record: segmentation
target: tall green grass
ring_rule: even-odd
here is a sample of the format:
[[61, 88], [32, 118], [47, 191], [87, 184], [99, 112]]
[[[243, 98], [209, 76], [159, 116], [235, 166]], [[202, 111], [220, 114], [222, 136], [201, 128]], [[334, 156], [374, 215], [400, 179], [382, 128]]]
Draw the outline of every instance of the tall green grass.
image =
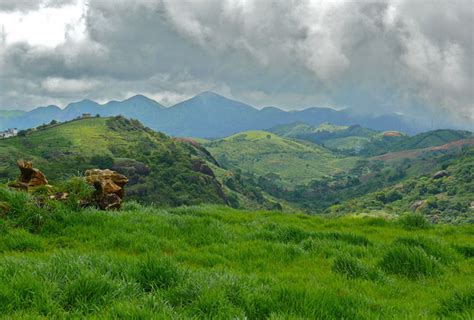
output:
[[[122, 212], [100, 212], [92, 209], [78, 210], [62, 205], [39, 208], [44, 220], [37, 230], [24, 222], [30, 213], [28, 205], [33, 200], [28, 195], [9, 192], [1, 194], [1, 201], [12, 201], [13, 212], [0, 220], [0, 317], [11, 319], [48, 318], [217, 319], [348, 319], [415, 318], [422, 314], [428, 317], [466, 317], [472, 311], [470, 279], [474, 276], [472, 260], [464, 253], [472, 242], [474, 233], [473, 226], [434, 226], [427, 229], [407, 230], [397, 222], [355, 218], [325, 218], [264, 211], [242, 211], [216, 206], [183, 207], [172, 209], [144, 207], [136, 203], [128, 203]], [[23, 211], [18, 204], [27, 204]]]

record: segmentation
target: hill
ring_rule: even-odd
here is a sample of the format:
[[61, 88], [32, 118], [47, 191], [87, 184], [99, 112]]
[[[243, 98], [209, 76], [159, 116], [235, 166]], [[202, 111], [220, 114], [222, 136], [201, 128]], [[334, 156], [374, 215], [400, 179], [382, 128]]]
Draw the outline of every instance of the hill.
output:
[[429, 131], [412, 136], [400, 135], [396, 136], [384, 135], [380, 135], [373, 138], [360, 153], [366, 155], [379, 155], [390, 152], [436, 147], [456, 141], [474, 138], [474, 133], [469, 131], [457, 130], [444, 129], [440, 130]]
[[370, 142], [372, 137], [376, 136], [378, 132], [374, 130], [363, 128], [359, 125], [345, 126], [340, 126], [324, 123], [318, 126], [313, 126], [300, 122], [286, 125], [282, 125], [274, 127], [268, 130], [280, 136], [308, 141], [319, 144], [333, 150], [345, 150], [357, 152], [365, 147]]
[[172, 205], [206, 203], [227, 203], [227, 197], [221, 183], [217, 180], [211, 167], [219, 169], [214, 159], [207, 153], [191, 144], [176, 140], [146, 128], [138, 122], [120, 117], [112, 118], [90, 118], [45, 126], [30, 131], [23, 136], [0, 140], [0, 177], [4, 180], [17, 178], [16, 160], [22, 158], [32, 160], [35, 166], [41, 169], [53, 183], [78, 174], [90, 168], [111, 168], [128, 176], [130, 180], [127, 190], [128, 196], [146, 202], [155, 202], [164, 205]]
[[343, 126], [359, 125], [377, 130], [397, 130], [410, 133], [423, 131], [424, 127], [420, 126], [408, 125], [409, 121], [402, 116], [394, 114], [379, 116], [368, 115], [364, 116], [357, 115], [349, 110], [339, 110], [311, 107], [297, 111], [286, 111], [273, 107], [267, 107], [259, 110], [254, 107], [222, 96], [211, 92], [204, 92], [199, 95], [170, 107], [165, 108], [157, 102], [142, 95], [138, 95], [122, 101], [112, 101], [102, 105], [88, 99], [68, 104], [63, 110], [56, 106], [41, 107], [25, 113], [19, 113], [14, 116], [0, 114], [0, 129], [15, 127], [21, 129], [32, 128], [54, 120], [61, 121], [71, 120], [85, 113], [89, 113], [93, 115], [110, 116], [122, 115], [128, 118], [137, 119], [152, 129], [176, 136], [189, 136], [203, 138], [220, 138], [240, 132], [250, 130], [265, 130], [277, 125], [304, 122], [314, 127], [327, 122]]
[[367, 212], [381, 210], [386, 212], [399, 214], [410, 211], [415, 211], [427, 216], [432, 220], [454, 223], [466, 222], [474, 223], [474, 147], [466, 147], [460, 154], [442, 165], [443, 170], [405, 179], [393, 186], [379, 190], [332, 207], [331, 211], [342, 213]]
[[109, 214], [90, 209], [73, 210], [61, 205], [37, 207], [27, 194], [0, 189], [0, 203], [11, 210], [0, 218], [0, 313], [9, 319], [50, 318], [217, 319], [336, 319], [417, 318], [421, 313], [429, 318], [469, 318], [472, 314], [473, 284], [473, 226], [422, 225], [405, 220], [348, 217], [335, 219], [265, 211], [239, 211], [220, 206], [199, 206], [165, 209], [128, 203], [123, 211]]
[[302, 141], [296, 141], [280, 137], [269, 132], [261, 131], [248, 131], [205, 144], [206, 147], [217, 160], [225, 167], [236, 169], [240, 169], [245, 172], [249, 172], [258, 176], [271, 176], [273, 180], [277, 181], [283, 186], [290, 188], [298, 184], [302, 184], [323, 176], [336, 173], [353, 166], [357, 158], [349, 157], [341, 158], [326, 149], [313, 144]]
[[429, 148], [440, 146], [456, 141], [470, 139], [474, 138], [474, 134], [470, 131], [443, 129], [425, 132], [411, 136], [395, 131], [390, 131], [380, 132], [370, 129], [364, 128], [358, 125], [349, 126], [338, 126], [330, 124], [323, 124], [319, 126], [313, 126], [301, 122], [276, 126], [268, 130], [280, 136], [309, 141], [326, 147], [332, 150], [340, 151], [344, 151], [349, 154], [355, 154], [364, 156], [379, 155], [391, 152]]

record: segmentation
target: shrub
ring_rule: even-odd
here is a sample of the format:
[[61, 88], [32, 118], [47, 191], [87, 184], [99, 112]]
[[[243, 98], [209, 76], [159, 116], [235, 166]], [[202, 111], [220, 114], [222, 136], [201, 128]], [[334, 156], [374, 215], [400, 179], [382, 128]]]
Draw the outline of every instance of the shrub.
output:
[[277, 291], [273, 294], [274, 306], [273, 304], [274, 313], [279, 315], [278, 319], [363, 319], [358, 310], [364, 308], [364, 302], [351, 296], [343, 295], [339, 295], [332, 291], [328, 290], [305, 290], [300, 288], [286, 287]]
[[460, 253], [466, 258], [470, 258], [474, 257], [474, 246], [470, 245], [457, 245], [453, 247], [455, 248], [454, 249]]
[[41, 239], [36, 236], [31, 234], [28, 232], [21, 229], [13, 229], [13, 230], [4, 235], [0, 235], [0, 252], [9, 251], [17, 251], [21, 252], [30, 251], [42, 251], [44, 248]]
[[109, 169], [113, 166], [114, 162], [114, 158], [109, 155], [96, 155], [91, 157], [90, 163], [100, 169]]
[[370, 270], [358, 260], [348, 255], [341, 255], [335, 259], [332, 270], [337, 273], [341, 274], [350, 279], [358, 278], [367, 279], [371, 278]]
[[148, 257], [148, 258], [138, 264], [135, 274], [136, 281], [142, 286], [145, 291], [152, 291], [161, 288], [168, 288], [174, 286], [183, 278], [183, 274], [171, 260], [167, 259], [157, 259]]
[[299, 243], [304, 240], [308, 238], [311, 234], [300, 228], [291, 226], [282, 226], [272, 223], [265, 226], [264, 230], [260, 232], [257, 236], [258, 239], [262, 239], [268, 241], [275, 241], [279, 242], [288, 243], [292, 242], [295, 243]]
[[145, 209], [141, 204], [136, 201], [132, 200], [133, 201], [126, 201], [123, 206], [123, 210], [126, 211], [142, 211]]
[[398, 222], [404, 229], [409, 230], [426, 229], [430, 227], [430, 224], [423, 214], [415, 213], [404, 213], [398, 220]]
[[457, 292], [451, 297], [447, 299], [441, 301], [440, 306], [437, 311], [438, 316], [444, 317], [464, 319], [471, 319], [474, 311], [474, 289], [463, 292]]
[[92, 274], [83, 274], [67, 284], [63, 291], [62, 302], [64, 309], [69, 310], [76, 310], [84, 312], [90, 312], [105, 304], [110, 298], [115, 288], [113, 282], [102, 275]]
[[38, 206], [36, 199], [31, 195], [27, 193], [0, 188], [0, 202], [5, 203], [8, 208], [7, 217], [12, 221], [15, 226], [23, 227], [28, 230], [34, 232], [38, 232], [41, 228], [44, 222], [44, 219], [47, 214], [46, 210]]
[[326, 233], [318, 233], [317, 236], [318, 237], [323, 239], [336, 240], [348, 243], [354, 245], [367, 246], [371, 244], [371, 242], [364, 236], [351, 233], [333, 232], [330, 232]]
[[419, 236], [415, 237], [411, 237], [397, 238], [393, 243], [403, 245], [410, 247], [417, 247], [423, 250], [427, 254], [435, 258], [444, 264], [448, 264], [456, 260], [457, 256], [455, 252], [444, 244], [439, 241], [428, 239]]
[[95, 191], [94, 187], [88, 184], [84, 178], [80, 177], [72, 177], [72, 178], [57, 186], [56, 189], [57, 191], [66, 192], [70, 195], [65, 203], [68, 208], [75, 210], [79, 210], [80, 208], [78, 201], [83, 199], [87, 200], [91, 200]]
[[425, 251], [420, 248], [403, 245], [396, 245], [387, 251], [379, 265], [385, 271], [392, 274], [396, 274], [404, 276], [413, 280], [427, 276], [434, 276], [440, 273], [441, 271], [440, 265], [434, 257], [428, 255]]

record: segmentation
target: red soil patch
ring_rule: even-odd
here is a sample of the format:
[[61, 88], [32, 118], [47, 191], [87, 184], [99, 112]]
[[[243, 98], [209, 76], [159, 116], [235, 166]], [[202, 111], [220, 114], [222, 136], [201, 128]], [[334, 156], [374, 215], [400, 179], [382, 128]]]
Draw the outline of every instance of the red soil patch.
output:
[[389, 132], [384, 132], [383, 135], [385, 137], [400, 137], [403, 135], [399, 132], [393, 131], [387, 131]]
[[455, 141], [439, 146], [425, 148], [419, 149], [408, 150], [388, 153], [378, 156], [371, 158], [374, 160], [379, 160], [387, 162], [401, 160], [407, 158], [415, 158], [425, 153], [436, 151], [445, 150], [459, 149], [466, 145], [474, 146], [474, 139], [464, 139]]
[[196, 141], [190, 138], [174, 137], [176, 138], [173, 138], [174, 140], [190, 144], [194, 146], [195, 147], [199, 148], [201, 145]]

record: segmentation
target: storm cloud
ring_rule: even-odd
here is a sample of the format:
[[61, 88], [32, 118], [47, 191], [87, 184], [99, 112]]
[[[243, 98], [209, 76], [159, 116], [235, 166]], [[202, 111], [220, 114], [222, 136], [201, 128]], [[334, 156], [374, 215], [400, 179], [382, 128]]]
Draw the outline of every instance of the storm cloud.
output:
[[145, 94], [166, 105], [170, 105], [203, 91], [210, 90], [261, 107], [271, 104], [287, 110], [311, 106], [342, 108], [349, 107], [360, 113], [378, 113], [399, 112], [444, 125], [474, 127], [474, 8], [471, 0], [433, 1], [402, 0], [372, 1], [280, 1], [219, 0], [197, 1], [163, 0], [114, 0], [30, 1], [0, 0], [0, 109], [23, 108], [54, 103], [61, 106], [71, 101], [89, 98], [99, 100], [122, 99], [137, 93]]

